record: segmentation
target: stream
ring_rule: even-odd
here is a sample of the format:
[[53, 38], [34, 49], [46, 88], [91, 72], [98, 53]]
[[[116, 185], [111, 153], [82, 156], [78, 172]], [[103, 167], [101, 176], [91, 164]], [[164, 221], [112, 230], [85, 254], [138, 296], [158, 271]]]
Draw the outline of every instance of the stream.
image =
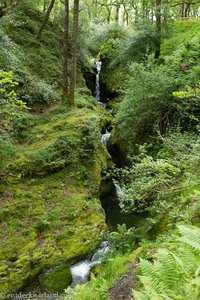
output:
[[[103, 206], [106, 216], [106, 222], [109, 230], [112, 231], [117, 230], [118, 223], [119, 225], [125, 224], [128, 229], [135, 226], [141, 220], [143, 216], [136, 214], [123, 214], [119, 206], [119, 201], [120, 197], [123, 193], [123, 192], [117, 181], [113, 179], [112, 181], [113, 185], [113, 189], [108, 198], [104, 203], [101, 198], [102, 204], [102, 208]], [[102, 241], [100, 246], [91, 257], [76, 263], [70, 267], [72, 278], [71, 288], [75, 288], [77, 284], [78, 285], [86, 283], [88, 281], [90, 272], [92, 267], [96, 265], [101, 263], [104, 255], [110, 251], [109, 245], [107, 241]], [[102, 63], [100, 61], [96, 61], [96, 71], [97, 69], [96, 78], [96, 85], [95, 96], [96, 100], [99, 104], [105, 108], [107, 106], [101, 98], [100, 83], [100, 75]], [[106, 131], [101, 137], [101, 141], [103, 145], [107, 148], [111, 134], [111, 132], [106, 129]]]
[[110, 251], [110, 249], [109, 245], [107, 241], [103, 241], [100, 246], [93, 255], [89, 258], [85, 260], [81, 261], [70, 267], [70, 270], [72, 275], [72, 279], [71, 288], [75, 288], [77, 286], [75, 285], [87, 283], [90, 272], [90, 271], [92, 267], [97, 265], [101, 263], [104, 255]]

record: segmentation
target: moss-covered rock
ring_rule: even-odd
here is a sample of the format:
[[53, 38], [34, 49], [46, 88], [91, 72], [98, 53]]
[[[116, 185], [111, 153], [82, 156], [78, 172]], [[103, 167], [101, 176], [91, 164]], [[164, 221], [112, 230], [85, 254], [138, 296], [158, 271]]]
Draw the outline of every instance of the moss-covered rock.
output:
[[65, 265], [60, 265], [62, 266], [57, 266], [57, 267], [49, 271], [43, 275], [41, 275], [39, 280], [44, 290], [46, 290], [51, 293], [58, 292], [62, 293], [70, 284], [72, 280], [71, 272], [70, 271], [69, 266]]
[[[42, 285], [51, 291], [59, 291], [67, 286], [70, 280], [68, 264], [78, 258], [82, 258], [95, 250], [101, 239], [101, 231], [105, 229], [105, 215], [99, 199], [99, 192], [101, 180], [101, 172], [106, 169], [111, 162], [110, 156], [100, 140], [100, 124], [105, 115], [102, 109], [94, 104], [92, 109], [85, 107], [73, 109], [67, 112], [62, 107], [55, 107], [45, 114], [49, 117], [38, 116], [35, 125], [26, 132], [26, 138], [17, 146], [17, 156], [8, 162], [9, 175], [1, 190], [1, 200], [0, 204], [1, 214], [0, 236], [1, 240], [0, 258], [1, 262], [0, 277], [0, 292], [10, 293], [19, 290], [40, 274], [46, 274], [40, 277]], [[66, 274], [66, 281], [55, 283], [55, 277], [61, 278], [62, 274]]]

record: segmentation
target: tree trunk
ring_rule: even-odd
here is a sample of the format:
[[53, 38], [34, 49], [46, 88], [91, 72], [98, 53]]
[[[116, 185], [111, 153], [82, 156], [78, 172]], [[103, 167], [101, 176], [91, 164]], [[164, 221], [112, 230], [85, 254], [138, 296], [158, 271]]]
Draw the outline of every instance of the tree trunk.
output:
[[185, 5], [184, 1], [182, 1], [181, 8], [181, 17], [184, 18], [184, 9]]
[[107, 22], [110, 23], [111, 15], [111, 13], [112, 7], [106, 6], [107, 12]]
[[76, 83], [77, 71], [77, 44], [78, 30], [78, 26], [79, 8], [79, 0], [74, 0], [74, 4], [73, 23], [73, 32], [71, 49], [71, 53], [72, 59], [70, 77], [70, 84], [69, 97], [70, 105], [73, 106], [74, 106], [74, 99]]
[[120, 4], [116, 4], [115, 20], [117, 24], [118, 22], [119, 24], [119, 14], [120, 8]]
[[50, 15], [55, 3], [55, 0], [51, 0], [51, 2], [46, 13], [44, 20], [42, 24], [37, 33], [37, 38], [40, 39], [43, 31], [48, 21]]
[[129, 17], [128, 10], [126, 8], [125, 4], [123, 5], [124, 7], [123, 20], [123, 22], [127, 24], [128, 27], [129, 21]]
[[69, 56], [68, 46], [69, 34], [69, 0], [65, 0], [65, 6], [64, 23], [64, 27], [63, 46], [63, 100], [65, 103], [67, 99], [68, 102], [69, 91], [68, 90], [68, 80]]
[[185, 17], [188, 17], [190, 10], [190, 3], [187, 3], [185, 10]]
[[156, 31], [157, 33], [156, 44], [155, 59], [158, 59], [160, 56], [161, 39], [161, 0], [156, 0], [156, 14], [155, 12], [156, 20]]

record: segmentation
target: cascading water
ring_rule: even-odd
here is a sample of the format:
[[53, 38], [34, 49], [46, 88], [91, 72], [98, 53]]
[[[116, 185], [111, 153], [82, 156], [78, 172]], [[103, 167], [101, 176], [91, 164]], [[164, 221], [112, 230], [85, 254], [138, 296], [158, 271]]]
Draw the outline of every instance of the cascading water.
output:
[[98, 102], [100, 103], [101, 102], [100, 93], [100, 75], [102, 63], [101, 61], [96, 61], [96, 67], [97, 71], [96, 78], [96, 84], [95, 93], [95, 97], [97, 101]]
[[92, 256], [90, 259], [85, 260], [81, 261], [70, 267], [71, 274], [73, 279], [71, 284], [71, 288], [75, 288], [78, 284], [79, 285], [86, 283], [88, 280], [91, 268], [96, 265], [101, 263], [104, 255], [111, 250], [110, 249], [110, 248], [107, 241], [103, 241], [100, 246]]
[[123, 194], [123, 192], [121, 188], [117, 182], [117, 181], [113, 179], [113, 183], [115, 188], [115, 192], [117, 201], [121, 200], [120, 199]]
[[106, 132], [103, 134], [102, 135], [101, 140], [104, 146], [107, 147], [107, 145], [111, 135], [111, 131], [110, 133], [107, 129]]

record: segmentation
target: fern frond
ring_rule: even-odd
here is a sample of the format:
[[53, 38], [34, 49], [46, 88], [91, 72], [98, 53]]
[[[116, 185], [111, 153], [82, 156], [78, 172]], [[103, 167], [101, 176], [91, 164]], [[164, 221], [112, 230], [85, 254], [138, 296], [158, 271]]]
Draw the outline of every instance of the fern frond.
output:
[[166, 250], [160, 250], [156, 256], [158, 261], [156, 265], [157, 270], [158, 268], [159, 276], [160, 280], [162, 281], [164, 286], [168, 289], [175, 287], [177, 282], [178, 277], [180, 281], [181, 280], [183, 276], [181, 276], [183, 273], [182, 269], [182, 265], [180, 261], [176, 255]]
[[139, 276], [140, 280], [145, 287], [146, 291], [150, 293], [150, 294], [155, 293], [159, 294], [165, 290], [166, 290], [166, 286], [163, 283], [159, 277], [153, 276]]
[[199, 264], [200, 266], [200, 256], [199, 259], [195, 253], [195, 250], [189, 245], [184, 243], [177, 249], [176, 254], [181, 260], [184, 268], [184, 272], [187, 273], [191, 274], [191, 273], [195, 272], [196, 269]]
[[153, 264], [146, 260], [141, 258], [140, 261], [140, 267], [144, 276], [155, 276], [155, 270], [153, 266]]
[[[151, 299], [156, 300], [160, 300], [164, 299], [160, 297], [161, 296], [156, 293], [150, 293], [146, 291], [141, 292], [135, 291], [133, 291], [133, 296], [135, 300], [153, 300]], [[173, 299], [169, 299], [167, 300], [171, 300]]]
[[143, 292], [133, 291], [132, 293], [135, 300], [152, 300], [151, 295], [150, 295], [145, 292]]
[[196, 227], [187, 227], [183, 225], [179, 225], [178, 228], [182, 236], [179, 240], [180, 240], [191, 246], [194, 249], [198, 251], [200, 251], [200, 228]]

